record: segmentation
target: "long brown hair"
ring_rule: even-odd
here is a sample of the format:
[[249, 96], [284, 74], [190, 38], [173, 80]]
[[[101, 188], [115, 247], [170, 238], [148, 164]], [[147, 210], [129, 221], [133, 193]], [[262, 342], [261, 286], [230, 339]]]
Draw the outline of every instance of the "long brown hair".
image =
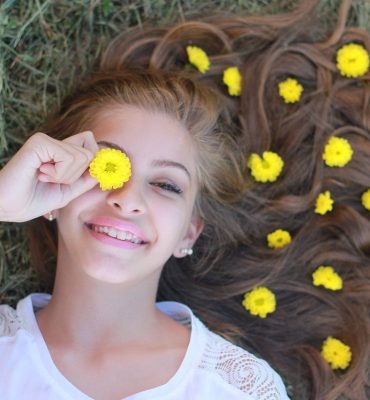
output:
[[[159, 107], [152, 89], [175, 104], [188, 107], [199, 120], [189, 119], [186, 125], [199, 145], [205, 142], [200, 153], [199, 176], [203, 179], [197, 206], [206, 223], [206, 228], [194, 247], [194, 255], [180, 260], [170, 259], [164, 268], [158, 290], [158, 300], [175, 300], [188, 304], [210, 329], [263, 357], [282, 375], [292, 398], [365, 400], [370, 397], [369, 374], [370, 346], [370, 231], [369, 212], [361, 205], [360, 196], [370, 185], [369, 163], [370, 159], [370, 74], [351, 80], [338, 75], [335, 62], [337, 48], [348, 42], [360, 42], [370, 51], [370, 34], [363, 30], [344, 27], [351, 1], [344, 0], [340, 9], [337, 25], [328, 36], [314, 17], [317, 1], [306, 1], [291, 14], [272, 16], [225, 16], [185, 22], [170, 27], [148, 28], [126, 32], [112, 43], [103, 56], [99, 73], [67, 99], [59, 113], [46, 124], [44, 131], [58, 139], [85, 128], [93, 101], [82, 105], [95, 92], [96, 108], [112, 103], [112, 97], [103, 95], [104, 83], [121, 81], [119, 97], [127, 84], [136, 89], [141, 78], [147, 80], [138, 99], [144, 99], [143, 93], [149, 93], [152, 100], [134, 104], [167, 112], [181, 119], [175, 111]], [[31, 261], [35, 267], [43, 268], [45, 285], [52, 290], [53, 266], [43, 263], [49, 248], [56, 250], [56, 229], [42, 218], [29, 222]], [[260, 154], [264, 150], [276, 151], [285, 161], [282, 176], [275, 183], [259, 184], [252, 180], [244, 161], [252, 151]], [[264, 319], [252, 316], [240, 305], [244, 293], [259, 285], [268, 286], [277, 296], [277, 310]], [[334, 372], [320, 354], [322, 342], [329, 336], [339, 338], [352, 348], [352, 362], [344, 372]], [[343, 168], [328, 168], [322, 163], [323, 146], [331, 136], [346, 137], [354, 149], [353, 160]], [[313, 285], [311, 274], [321, 264], [332, 264], [344, 280], [343, 289], [336, 293]], [[305, 88], [298, 104], [285, 104], [277, 93], [277, 84], [289, 75], [298, 79]], [[185, 49], [187, 44], [196, 44], [210, 55], [211, 69], [203, 75], [189, 65]], [[222, 71], [233, 64], [242, 71], [243, 84], [241, 97], [231, 98], [222, 82]], [[291, 231], [293, 242], [281, 250], [268, 249], [265, 235], [278, 228]], [[315, 197], [324, 190], [330, 190], [335, 201], [334, 210], [323, 217], [314, 213]]]

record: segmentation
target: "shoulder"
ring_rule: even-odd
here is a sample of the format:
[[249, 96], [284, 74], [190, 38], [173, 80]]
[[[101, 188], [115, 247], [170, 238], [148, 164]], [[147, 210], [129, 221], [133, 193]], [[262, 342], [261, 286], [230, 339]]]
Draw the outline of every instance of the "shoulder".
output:
[[267, 362], [255, 356], [242, 348], [231, 343], [220, 336], [206, 329], [206, 345], [204, 354], [199, 367], [219, 376], [224, 381], [247, 395], [260, 400], [288, 400], [285, 388], [281, 378], [269, 365]]
[[14, 336], [15, 334], [22, 326], [21, 320], [18, 315], [15, 309], [7, 305], [0, 305], [0, 337], [7, 336]]

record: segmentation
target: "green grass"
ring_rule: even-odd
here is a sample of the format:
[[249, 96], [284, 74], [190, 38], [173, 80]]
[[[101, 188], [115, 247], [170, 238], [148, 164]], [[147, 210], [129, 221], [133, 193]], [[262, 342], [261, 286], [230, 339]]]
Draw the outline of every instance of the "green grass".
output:
[[[110, 39], [130, 27], [150, 22], [159, 24], [199, 17], [213, 11], [243, 14], [263, 14], [285, 12], [293, 9], [299, 2], [298, 0], [226, 0], [212, 1], [186, 0], [138, 0], [134, 1], [108, 0], [95, 1], [71, 0], [60, 2], [49, 0], [6, 0], [0, 7], [0, 168], [4, 165], [32, 133], [36, 131], [50, 110], [59, 105], [61, 100], [79, 78], [96, 65], [96, 61]], [[0, 302], [15, 305], [18, 300], [29, 292], [39, 290], [39, 286], [34, 274], [29, 268], [27, 245], [22, 224], [0, 223]], [[349, 23], [355, 25], [370, 29], [370, 3], [366, 0], [359, 0], [354, 2]], [[335, 21], [339, 0], [323, 0], [320, 4], [320, 12], [322, 23], [331, 26]]]

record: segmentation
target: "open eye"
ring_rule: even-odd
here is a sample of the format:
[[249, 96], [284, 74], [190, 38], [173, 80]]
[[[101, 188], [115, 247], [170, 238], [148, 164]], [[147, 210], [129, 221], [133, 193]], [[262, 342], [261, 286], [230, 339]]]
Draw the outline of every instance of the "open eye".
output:
[[177, 194], [181, 194], [182, 192], [182, 190], [176, 185], [172, 183], [166, 182], [152, 182], [154, 183], [150, 183], [154, 186], [156, 186], [164, 190], [172, 192]]

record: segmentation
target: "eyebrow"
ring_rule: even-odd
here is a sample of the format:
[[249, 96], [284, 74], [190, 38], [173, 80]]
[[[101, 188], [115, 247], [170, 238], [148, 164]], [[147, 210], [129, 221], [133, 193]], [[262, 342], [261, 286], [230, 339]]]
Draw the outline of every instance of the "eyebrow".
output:
[[[170, 160], [160, 159], [162, 160], [153, 160], [152, 162], [152, 166], [161, 167], [174, 167], [179, 169], [185, 172], [189, 179], [190, 180], [192, 179], [188, 170], [183, 164]], [[114, 143], [107, 141], [100, 141], [96, 143], [98, 144], [116, 149], [128, 154], [128, 152], [122, 147]]]
[[119, 150], [127, 154], [128, 154], [126, 150], [118, 145], [114, 143], [107, 141], [100, 141], [96, 143], [98, 144], [109, 147], [113, 148], [117, 150]]

